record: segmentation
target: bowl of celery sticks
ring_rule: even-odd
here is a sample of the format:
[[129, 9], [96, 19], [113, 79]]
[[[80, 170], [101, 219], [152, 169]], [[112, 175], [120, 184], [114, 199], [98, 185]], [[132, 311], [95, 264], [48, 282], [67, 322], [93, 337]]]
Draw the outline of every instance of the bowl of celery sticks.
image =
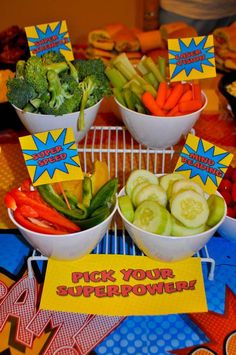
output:
[[207, 99], [198, 82], [169, 82], [167, 75], [167, 70], [165, 58], [159, 57], [156, 62], [151, 57], [143, 56], [138, 64], [134, 67], [124, 52], [111, 60], [110, 64], [106, 67], [105, 72], [111, 84], [113, 93], [123, 121], [127, 129], [137, 142], [153, 149], [164, 149], [174, 145], [180, 141], [181, 137], [186, 135], [191, 129], [199, 118], [201, 113], [207, 104]]
[[94, 122], [103, 97], [111, 94], [109, 82], [105, 74], [105, 67], [101, 59], [78, 60], [71, 62], [67, 60], [62, 54], [51, 51], [40, 57], [32, 56], [27, 61], [21, 60], [17, 62], [15, 77], [8, 80], [7, 86], [8, 90], [7, 93], [8, 99], [15, 109], [18, 116], [25, 127], [32, 134], [62, 128], [72, 127], [76, 142], [82, 140]]

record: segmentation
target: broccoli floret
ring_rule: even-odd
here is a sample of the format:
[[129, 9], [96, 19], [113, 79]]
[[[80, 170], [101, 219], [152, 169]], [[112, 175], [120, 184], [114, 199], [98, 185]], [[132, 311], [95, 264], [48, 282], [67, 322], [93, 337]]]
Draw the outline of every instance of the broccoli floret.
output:
[[67, 99], [72, 96], [61, 83], [60, 79], [57, 73], [54, 71], [49, 70], [47, 73], [47, 76], [49, 84], [48, 89], [51, 95], [51, 98], [49, 102], [49, 106], [57, 110], [63, 103], [66, 97]]
[[79, 78], [78, 73], [74, 65], [69, 61], [67, 61], [67, 64], [70, 70], [70, 75], [74, 78], [76, 82], [79, 82]]
[[45, 66], [45, 67], [47, 71], [51, 70], [57, 73], [58, 74], [59, 74], [66, 71], [69, 68], [66, 62], [62, 62], [58, 63], [52, 63]]
[[77, 87], [77, 88], [74, 92], [73, 96], [72, 96], [69, 98], [64, 100], [63, 104], [60, 107], [60, 111], [64, 112], [63, 113], [63, 114], [73, 112], [79, 111], [80, 104], [82, 97], [82, 92], [81, 88]]
[[79, 85], [83, 92], [82, 97], [80, 108], [80, 116], [78, 124], [79, 125], [78, 128], [79, 130], [83, 130], [84, 128], [84, 111], [87, 106], [88, 101], [91, 95], [95, 96], [96, 95], [97, 87], [99, 84], [99, 83], [94, 75], [89, 75], [91, 76], [87, 76], [83, 81], [79, 83]]
[[88, 108], [94, 105], [99, 101], [100, 101], [100, 100], [97, 95], [96, 90], [94, 93], [90, 95], [87, 101], [86, 107], [84, 108]]
[[90, 107], [97, 103], [99, 101], [105, 96], [108, 96], [112, 94], [112, 92], [108, 81], [106, 77], [101, 75], [99, 79], [97, 76], [93, 76], [94, 80], [94, 84], [95, 86], [93, 90], [91, 92], [89, 96], [87, 101], [86, 108]]
[[67, 73], [63, 73], [60, 77], [61, 83], [64, 89], [70, 93], [73, 94], [76, 89], [78, 88], [78, 84], [76, 80], [71, 75]]
[[47, 114], [56, 115], [56, 116], [65, 114], [73, 112], [79, 111], [79, 108], [82, 96], [82, 91], [77, 85], [77, 89], [75, 90], [73, 95], [69, 98], [65, 98], [63, 102], [58, 108], [54, 108], [50, 106], [48, 101], [44, 100], [42, 100], [40, 106], [40, 110], [43, 114]]
[[25, 75], [25, 71], [26, 63], [24, 60], [19, 60], [16, 65], [16, 71], [15, 76], [18, 78], [24, 79]]
[[110, 85], [106, 85], [106, 81], [104, 82], [100, 81], [96, 79], [95, 84], [96, 82], [96, 86], [94, 89], [90, 94], [87, 101], [86, 108], [90, 107], [94, 105], [99, 101], [105, 96], [109, 96], [111, 94], [111, 90], [109, 86]]
[[59, 52], [54, 51], [50, 51], [46, 53], [41, 57], [42, 59], [43, 64], [46, 65], [50, 64], [55, 63], [65, 62], [66, 60], [64, 56], [64, 55]]
[[105, 66], [101, 59], [95, 59], [83, 60], [82, 59], [74, 61], [74, 65], [78, 73], [79, 81], [83, 81], [86, 77], [91, 75], [95, 75], [99, 77], [100, 75], [104, 75], [105, 70]]
[[35, 90], [38, 94], [42, 94], [47, 91], [48, 87], [48, 84], [46, 75], [47, 71], [46, 67], [43, 64], [41, 58], [34, 56], [33, 56], [28, 59], [26, 63], [25, 74], [25, 78], [28, 82], [31, 86], [32, 85]]
[[39, 109], [40, 113], [50, 115], [61, 115], [58, 113], [58, 109], [53, 108], [49, 106], [49, 102], [45, 101], [41, 101]]
[[47, 75], [49, 82], [49, 90], [51, 94], [50, 100], [44, 100], [42, 97], [41, 103], [39, 108], [42, 113], [47, 114], [57, 115], [62, 115], [68, 113], [79, 111], [79, 108], [82, 96], [82, 90], [79, 86], [75, 79], [69, 74], [65, 73], [60, 77], [54, 72], [49, 71]]
[[37, 113], [37, 109], [29, 102], [30, 103], [27, 103], [23, 110], [24, 112]]
[[24, 111], [36, 113], [42, 113], [41, 109], [40, 111], [40, 107], [43, 101], [45, 105], [48, 105], [50, 100], [50, 94], [47, 92], [35, 98], [30, 100], [24, 108]]
[[100, 76], [100, 80], [96, 75], [91, 75], [86, 77], [83, 81], [79, 83], [79, 85], [83, 92], [80, 108], [80, 116], [78, 124], [78, 129], [80, 130], [84, 129], [84, 109], [90, 107], [95, 104], [103, 98], [103, 97], [111, 94], [111, 90], [107, 79], [104, 75], [104, 77]]
[[28, 102], [33, 99], [37, 97], [38, 94], [36, 92], [34, 88], [29, 82], [24, 80], [20, 78], [14, 78], [8, 79], [7, 85], [8, 91], [7, 96], [10, 103], [21, 109], [24, 109]]

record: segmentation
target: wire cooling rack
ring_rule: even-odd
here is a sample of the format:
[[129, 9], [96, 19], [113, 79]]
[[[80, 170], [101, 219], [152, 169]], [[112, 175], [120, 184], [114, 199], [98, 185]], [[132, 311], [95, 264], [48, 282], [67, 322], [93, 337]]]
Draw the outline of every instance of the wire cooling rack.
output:
[[[101, 160], [106, 161], [109, 171], [110, 177], [118, 177], [120, 188], [124, 186], [131, 171], [135, 169], [146, 169], [156, 174], [169, 173], [173, 171], [180, 153], [172, 147], [165, 149], [150, 149], [141, 145], [134, 140], [125, 127], [115, 126], [93, 126], [89, 131], [83, 141], [78, 144], [78, 152], [81, 164], [84, 172], [92, 172], [93, 164], [96, 160]], [[125, 229], [117, 213], [114, 217], [109, 229], [104, 236], [102, 240], [93, 251], [93, 253], [100, 254], [143, 255], [134, 243]], [[215, 260], [210, 256], [206, 245], [201, 251], [195, 254], [200, 257], [202, 262], [207, 263], [209, 267], [208, 280], [214, 280]], [[28, 268], [29, 276], [33, 275], [31, 262], [38, 260], [47, 260], [46, 257], [39, 255], [34, 251], [32, 256], [28, 260]]]

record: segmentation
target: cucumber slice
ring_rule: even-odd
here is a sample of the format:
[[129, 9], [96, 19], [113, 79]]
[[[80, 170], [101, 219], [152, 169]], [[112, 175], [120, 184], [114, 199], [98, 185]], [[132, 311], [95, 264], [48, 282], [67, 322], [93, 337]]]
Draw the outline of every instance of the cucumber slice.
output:
[[174, 236], [182, 237], [183, 236], [189, 236], [201, 233], [205, 231], [205, 225], [202, 225], [198, 227], [194, 228], [189, 228], [183, 225], [183, 224], [173, 217], [172, 218], [172, 228], [171, 235]]
[[169, 186], [175, 181], [180, 180], [182, 180], [186, 178], [182, 175], [178, 173], [172, 173], [170, 174], [169, 174], [162, 176], [159, 178], [160, 182], [160, 186], [166, 191], [168, 191]]
[[183, 180], [175, 181], [172, 186], [171, 193], [170, 191], [170, 196], [175, 194], [182, 190], [191, 190], [196, 192], [203, 196], [204, 196], [204, 192], [201, 186], [197, 183], [188, 179], [189, 180], [185, 179]]
[[211, 227], [212, 227], [218, 223], [222, 218], [224, 216], [225, 210], [225, 203], [222, 197], [213, 194], [211, 195], [210, 195], [207, 201], [209, 209], [209, 216], [207, 221], [207, 225]]
[[154, 201], [143, 201], [138, 207], [135, 211], [134, 219], [133, 223], [138, 227], [152, 233], [164, 235], [170, 235], [171, 230], [172, 226], [172, 219], [170, 213], [161, 205]]
[[139, 170], [134, 170], [130, 175], [127, 181], [126, 186], [126, 192], [131, 198], [132, 192], [135, 186], [143, 182], [148, 182], [154, 184], [158, 184], [158, 180], [156, 176], [152, 173], [147, 170], [141, 169], [137, 169]]
[[145, 186], [139, 190], [135, 197], [135, 200], [136, 206], [140, 205], [143, 201], [147, 200], [151, 201], [155, 201], [159, 203], [161, 205], [165, 207], [166, 207], [167, 203], [167, 196], [165, 191], [161, 186], [154, 184], [147, 184], [149, 185]]
[[187, 227], [192, 228], [200, 227], [202, 225], [206, 223], [209, 215], [209, 210], [207, 202], [205, 198], [195, 191], [191, 190], [183, 190], [172, 196], [170, 200], [170, 209], [173, 216]]
[[127, 195], [123, 196], [118, 197], [118, 203], [121, 211], [124, 216], [128, 221], [133, 222], [134, 216], [134, 210], [130, 197]]
[[137, 207], [136, 198], [137, 195], [142, 188], [147, 186], [151, 183], [147, 182], [142, 182], [144, 183], [141, 183], [135, 186], [132, 192], [131, 199], [134, 206]]

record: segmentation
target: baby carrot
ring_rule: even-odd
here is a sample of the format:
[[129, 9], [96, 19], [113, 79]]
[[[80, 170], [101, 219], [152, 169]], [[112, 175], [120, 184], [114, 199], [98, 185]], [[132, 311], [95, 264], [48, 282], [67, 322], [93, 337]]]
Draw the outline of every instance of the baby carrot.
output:
[[183, 114], [179, 111], [176, 111], [173, 116], [181, 116]]
[[191, 84], [187, 83], [185, 83], [184, 86], [184, 92], [189, 91], [187, 90], [192, 90], [192, 88]]
[[161, 109], [164, 105], [166, 100], [167, 90], [168, 86], [167, 88], [167, 84], [164, 80], [164, 82], [160, 82], [157, 92], [156, 101], [157, 104]]
[[172, 88], [172, 89], [178, 84], [180, 83], [176, 82], [171, 82], [170, 84], [170, 88]]
[[152, 115], [161, 116], [165, 116], [165, 114], [163, 110], [157, 105], [155, 100], [151, 93], [149, 92], [144, 92], [142, 96], [142, 101], [145, 107], [149, 110]]
[[179, 110], [178, 103], [175, 107], [174, 105], [174, 109], [173, 107], [167, 114], [167, 116], [175, 116], [176, 113], [180, 111]]
[[194, 82], [192, 83], [193, 99], [196, 100], [201, 100], [201, 88], [199, 83], [198, 82]]
[[172, 91], [170, 96], [169, 97], [166, 101], [165, 105], [162, 107], [166, 110], [171, 110], [178, 102], [183, 93], [183, 85], [181, 83], [177, 83], [174, 87]]
[[187, 113], [192, 112], [199, 110], [202, 106], [202, 102], [199, 100], [189, 100], [191, 101], [186, 101], [179, 103], [178, 108], [179, 106], [179, 111], [183, 113]]
[[171, 94], [172, 90], [169, 86], [167, 86], [167, 90], [166, 99], [168, 99]]
[[184, 92], [179, 101], [179, 103], [186, 101], [189, 101], [193, 99], [192, 92], [191, 90], [186, 90], [188, 91]]

